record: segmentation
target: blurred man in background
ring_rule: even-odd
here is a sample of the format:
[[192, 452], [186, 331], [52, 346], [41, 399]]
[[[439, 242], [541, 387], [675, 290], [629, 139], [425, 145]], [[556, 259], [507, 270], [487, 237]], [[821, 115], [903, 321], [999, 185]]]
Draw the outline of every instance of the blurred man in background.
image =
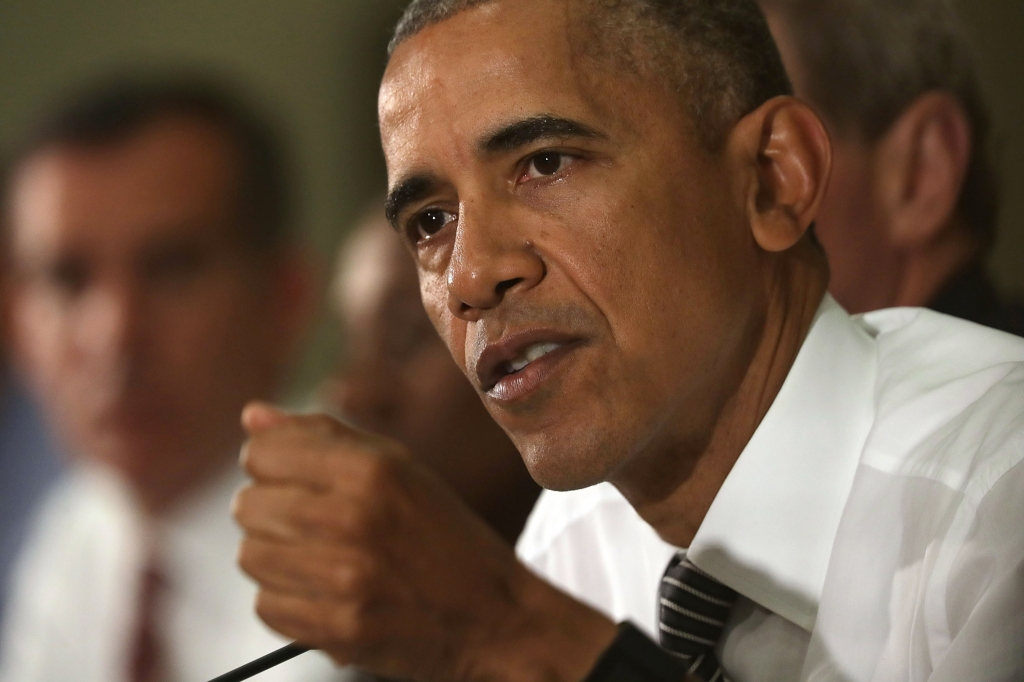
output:
[[853, 314], [893, 306], [922, 306], [1024, 336], [1024, 304], [1002, 300], [985, 272], [984, 259], [993, 244], [998, 216], [998, 179], [990, 158], [989, 119], [971, 50], [948, 0], [761, 0], [797, 94], [812, 103], [823, 117], [834, 142], [834, 166], [830, 187], [817, 222], [817, 233], [828, 254], [831, 268], [830, 292]]
[[403, 442], [418, 459], [431, 468], [511, 545], [518, 537], [541, 489], [530, 476], [516, 448], [484, 408], [475, 390], [459, 369], [422, 308], [417, 271], [405, 247], [385, 218], [382, 199], [362, 220], [339, 254], [334, 290], [336, 310], [346, 329], [349, 349], [340, 379], [332, 384], [328, 397], [338, 412], [362, 428]]
[[[249, 399], [273, 395], [306, 319], [309, 285], [287, 234], [285, 174], [275, 138], [267, 127], [220, 90], [192, 82], [130, 82], [98, 89], [71, 103], [27, 142], [15, 159], [6, 188], [6, 230], [14, 273], [10, 319], [20, 361], [76, 467], [50, 497], [19, 566], [0, 663], [0, 677], [6, 682], [162, 682], [206, 680], [281, 644], [251, 613], [255, 589], [235, 567], [235, 546], [240, 536], [230, 517], [230, 498], [243, 479], [236, 462], [242, 436], [238, 413]], [[327, 660], [313, 655], [283, 668], [271, 680], [326, 680], [336, 674]]]

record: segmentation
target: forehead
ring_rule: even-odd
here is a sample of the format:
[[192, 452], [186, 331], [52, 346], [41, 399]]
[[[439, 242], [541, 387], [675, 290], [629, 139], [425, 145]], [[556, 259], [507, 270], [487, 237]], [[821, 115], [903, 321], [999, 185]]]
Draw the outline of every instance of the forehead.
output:
[[589, 120], [611, 113], [607, 104], [624, 83], [582, 56], [581, 41], [585, 40], [581, 22], [575, 17], [576, 3], [565, 0], [520, 0], [514, 3], [498, 0], [469, 9], [425, 29], [400, 45], [394, 52], [382, 85], [379, 103], [380, 123], [390, 171], [413, 161], [422, 142], [444, 140], [447, 145], [456, 140], [471, 141], [505, 123], [542, 113]]
[[227, 140], [215, 126], [183, 116], [157, 120], [122, 140], [92, 145], [60, 145], [43, 150], [26, 160], [15, 174], [9, 207], [15, 247], [27, 241], [65, 241], [101, 239], [109, 236], [130, 241], [154, 232], [175, 232], [213, 223], [224, 217], [235, 178], [234, 158]]

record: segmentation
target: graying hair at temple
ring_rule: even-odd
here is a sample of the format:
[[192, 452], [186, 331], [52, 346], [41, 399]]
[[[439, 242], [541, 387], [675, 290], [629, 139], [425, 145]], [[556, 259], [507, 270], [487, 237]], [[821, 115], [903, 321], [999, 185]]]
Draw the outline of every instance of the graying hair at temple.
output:
[[[683, 99], [696, 135], [705, 148], [719, 150], [727, 134], [738, 120], [775, 96], [792, 94], [791, 85], [760, 8], [754, 0], [572, 0], [580, 6], [579, 23], [585, 33], [575, 46], [585, 55], [597, 59], [613, 59], [639, 74], [660, 76]], [[403, 42], [429, 26], [440, 22], [460, 12], [495, 0], [413, 0], [399, 22], [389, 48], [391, 53]]]
[[970, 44], [949, 0], [763, 0], [763, 5], [780, 13], [796, 42], [799, 62], [805, 69], [809, 96], [840, 135], [856, 135], [872, 143], [884, 134], [915, 99], [929, 91], [944, 91], [954, 95], [964, 108], [972, 130], [974, 151], [959, 201], [958, 211], [984, 249], [992, 244], [999, 211], [999, 179], [991, 158], [989, 113], [982, 92]]

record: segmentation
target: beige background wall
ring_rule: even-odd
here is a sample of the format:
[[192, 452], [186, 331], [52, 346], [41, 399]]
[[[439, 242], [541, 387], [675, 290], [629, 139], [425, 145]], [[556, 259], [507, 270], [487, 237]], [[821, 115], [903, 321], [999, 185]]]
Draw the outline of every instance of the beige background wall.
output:
[[[208, 68], [238, 81], [279, 118], [294, 149], [301, 203], [300, 226], [326, 266], [335, 243], [360, 206], [382, 188], [383, 171], [375, 125], [375, 90], [383, 65], [387, 34], [405, 0], [37, 0], [3, 0], [0, 4], [0, 148], [4, 148], [44, 104], [71, 84], [121, 65], [183, 65]], [[976, 39], [995, 112], [1003, 164], [1006, 171], [1006, 197], [1001, 236], [992, 264], [1003, 285], [1024, 292], [1024, 71], [1024, 3], [1020, 0], [961, 0], [962, 11]], [[330, 364], [332, 333], [329, 323], [320, 326], [301, 369], [297, 385], [307, 387]]]

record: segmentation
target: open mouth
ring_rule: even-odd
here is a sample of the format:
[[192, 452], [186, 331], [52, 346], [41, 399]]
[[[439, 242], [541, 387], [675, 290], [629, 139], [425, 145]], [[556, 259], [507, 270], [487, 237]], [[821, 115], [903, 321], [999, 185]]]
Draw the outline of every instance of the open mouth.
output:
[[562, 347], [564, 344], [549, 341], [536, 343], [531, 344], [525, 348], [521, 354], [514, 359], [505, 363], [503, 368], [505, 376], [517, 373], [522, 371], [532, 363], [538, 360], [548, 354]]
[[508, 337], [500, 343], [488, 347], [482, 354], [477, 364], [480, 388], [491, 397], [504, 402], [518, 399], [528, 394], [547, 378], [561, 360], [580, 344], [580, 339], [553, 332], [534, 331]]

